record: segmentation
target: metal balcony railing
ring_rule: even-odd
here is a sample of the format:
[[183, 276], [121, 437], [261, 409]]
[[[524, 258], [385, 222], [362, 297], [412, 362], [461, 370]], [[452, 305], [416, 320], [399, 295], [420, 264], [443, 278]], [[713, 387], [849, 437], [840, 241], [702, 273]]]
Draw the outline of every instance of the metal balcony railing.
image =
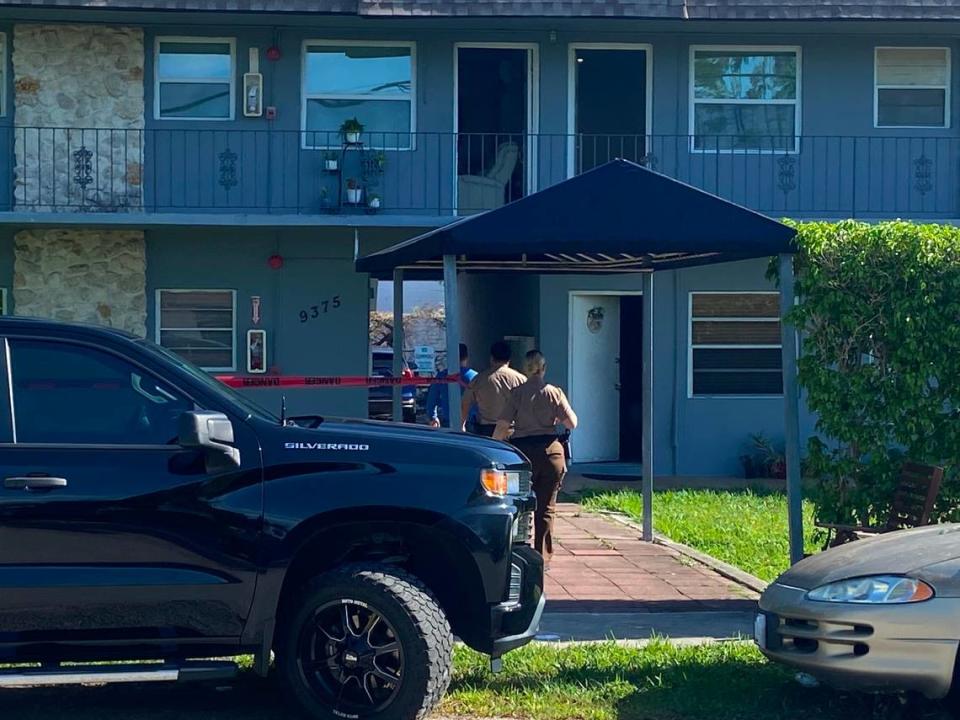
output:
[[0, 164], [0, 178], [8, 178], [8, 188], [0, 180], [0, 211], [91, 212], [453, 215], [493, 209], [615, 158], [624, 158], [772, 216], [957, 218], [960, 212], [960, 137], [910, 136], [854, 136], [750, 137], [744, 136], [391, 133], [364, 133], [356, 143], [346, 143], [339, 133], [271, 130], [161, 129], [126, 130], [22, 127], [0, 129]]

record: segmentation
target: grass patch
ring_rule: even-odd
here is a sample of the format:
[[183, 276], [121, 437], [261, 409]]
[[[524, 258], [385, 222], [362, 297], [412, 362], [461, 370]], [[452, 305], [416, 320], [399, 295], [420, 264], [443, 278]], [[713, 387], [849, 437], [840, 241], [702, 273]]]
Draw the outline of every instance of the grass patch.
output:
[[844, 695], [828, 689], [803, 689], [792, 680], [792, 672], [767, 662], [751, 643], [739, 642], [680, 647], [661, 640], [640, 648], [621, 647], [610, 642], [561, 648], [548, 645], [533, 645], [505, 656], [503, 673], [493, 677], [486, 672], [486, 659], [464, 648], [457, 648], [455, 680], [439, 712], [455, 716], [528, 718], [539, 720], [694, 720], [815, 718], [822, 720], [870, 716], [869, 699], [856, 695]]
[[[769, 582], [789, 567], [789, 554], [786, 499], [784, 494], [766, 491], [745, 491], [682, 490], [656, 492], [654, 503], [654, 524], [659, 533], [740, 568]], [[629, 489], [612, 492], [589, 492], [582, 498], [583, 506], [588, 509], [617, 511], [641, 521], [643, 502], [640, 493]], [[813, 520], [813, 503], [804, 502], [805, 552], [816, 552], [822, 547]]]

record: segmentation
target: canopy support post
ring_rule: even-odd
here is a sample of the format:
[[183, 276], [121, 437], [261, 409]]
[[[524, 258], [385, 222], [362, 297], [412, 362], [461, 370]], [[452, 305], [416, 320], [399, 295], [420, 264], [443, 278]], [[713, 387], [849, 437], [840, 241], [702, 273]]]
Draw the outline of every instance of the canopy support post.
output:
[[[456, 255], [443, 255], [445, 320], [447, 355], [446, 363], [448, 374], [452, 376], [459, 374], [459, 346], [460, 342], [459, 313], [459, 302], [457, 268]], [[462, 426], [461, 405], [462, 389], [460, 383], [450, 383], [448, 387], [449, 407], [449, 421], [451, 429], [460, 430]]]
[[654, 329], [653, 325], [654, 313], [654, 272], [650, 271], [642, 274], [642, 454], [643, 537], [648, 542], [653, 541], [653, 494], [654, 472], [654, 407], [653, 396], [654, 380], [653, 345]]
[[802, 504], [802, 484], [800, 462], [799, 402], [797, 376], [797, 359], [798, 353], [796, 329], [787, 322], [787, 315], [795, 305], [795, 284], [792, 254], [784, 253], [779, 255], [781, 335], [784, 406], [785, 454], [790, 560], [792, 564], [799, 562], [804, 556]]
[[[393, 269], [393, 330], [392, 334], [393, 362], [392, 373], [394, 378], [402, 378], [403, 370], [403, 349], [405, 344], [403, 321], [404, 299], [403, 269]], [[399, 423], [403, 421], [402, 394], [404, 388], [400, 385], [393, 385], [392, 390], [392, 420]]]

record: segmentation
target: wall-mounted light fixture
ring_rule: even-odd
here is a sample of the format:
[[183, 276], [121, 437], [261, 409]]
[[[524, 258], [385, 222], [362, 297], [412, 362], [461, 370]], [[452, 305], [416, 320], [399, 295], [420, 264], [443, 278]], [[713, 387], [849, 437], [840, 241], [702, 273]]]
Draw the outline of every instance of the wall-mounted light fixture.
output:
[[259, 48], [249, 48], [249, 71], [243, 75], [243, 91], [244, 117], [259, 117], [263, 115], [263, 77], [259, 70]]

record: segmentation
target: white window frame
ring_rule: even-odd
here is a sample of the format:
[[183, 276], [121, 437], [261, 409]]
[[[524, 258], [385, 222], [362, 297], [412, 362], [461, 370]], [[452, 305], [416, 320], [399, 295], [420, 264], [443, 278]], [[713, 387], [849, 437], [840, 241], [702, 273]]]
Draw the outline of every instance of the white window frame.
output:
[[687, 325], [687, 399], [783, 399], [783, 393], [729, 394], [696, 394], [693, 389], [694, 371], [693, 355], [695, 349], [779, 349], [783, 352], [782, 342], [774, 344], [725, 344], [695, 345], [693, 341], [693, 324], [695, 320], [702, 321], [752, 322], [779, 323], [781, 317], [771, 318], [720, 317], [693, 317], [693, 295], [780, 295], [779, 291], [713, 290], [709, 291], [694, 290], [688, 292]]
[[645, 108], [646, 137], [647, 147], [651, 147], [653, 140], [653, 85], [654, 81], [653, 66], [653, 45], [649, 43], [570, 43], [568, 47], [568, 87], [567, 110], [568, 149], [567, 162], [567, 178], [574, 177], [576, 170], [576, 160], [575, 155], [577, 131], [576, 126], [576, 102], [577, 92], [576, 69], [576, 55], [578, 50], [614, 50], [641, 51], [646, 53], [646, 74], [645, 83], [646, 87]]
[[[874, 129], [919, 129], [928, 130], [949, 129], [951, 125], [951, 94], [952, 72], [952, 57], [950, 47], [942, 46], [875, 46], [874, 51]], [[945, 51], [946, 63], [946, 85], [883, 85], [879, 84], [878, 69], [879, 52], [884, 50], [938, 50]], [[917, 90], [932, 89], [945, 91], [944, 125], [880, 125], [879, 120], [879, 93], [881, 89], [898, 89]]]
[[[713, 44], [711, 45], [691, 45], [688, 60], [688, 114], [689, 152], [693, 154], [738, 154], [773, 155], [796, 154], [800, 152], [800, 140], [802, 133], [802, 46], [780, 45], [739, 45]], [[710, 51], [751, 52], [759, 54], [793, 52], [796, 58], [796, 98], [792, 100], [720, 99], [695, 99], [695, 59], [697, 51]], [[697, 104], [789, 105], [793, 105], [795, 109], [794, 145], [788, 150], [736, 148], [724, 149], [696, 149], [695, 112]]]
[[[375, 98], [368, 94], [312, 94], [307, 92], [307, 58], [310, 47], [387, 47], [408, 48], [410, 52], [410, 81], [411, 85], [410, 96], [407, 101], [410, 105], [410, 142], [408, 147], [403, 147], [369, 144], [364, 144], [366, 149], [396, 152], [408, 152], [416, 149], [418, 89], [417, 76], [417, 45], [416, 41], [395, 40], [349, 40], [311, 39], [303, 41], [301, 52], [301, 148], [305, 150], [323, 150], [340, 149], [342, 144], [311, 143], [307, 138], [316, 131], [307, 130], [307, 104], [309, 99], [369, 100], [373, 99], [397, 102], [402, 102], [397, 98]], [[335, 133], [337, 128], [330, 131]]]
[[[187, 122], [225, 122], [234, 120], [236, 111], [236, 82], [237, 70], [236, 47], [236, 38], [230, 37], [184, 36], [156, 36], [154, 44], [153, 73], [154, 77], [154, 95], [153, 99], [154, 119], [162, 121]], [[161, 115], [160, 98], [160, 90], [162, 82], [174, 82], [200, 84], [223, 84], [223, 78], [184, 78], [170, 77], [161, 79], [159, 66], [160, 50], [161, 43], [208, 44], [228, 44], [230, 48], [230, 74], [229, 83], [230, 89], [229, 116], [224, 118], [210, 117], [177, 117], [165, 116]]]
[[[212, 372], [235, 371], [237, 366], [237, 290], [227, 288], [157, 288], [155, 292], [155, 335], [154, 340], [157, 345], [163, 346], [161, 342], [161, 330], [192, 332], [202, 328], [175, 328], [162, 326], [162, 293], [230, 293], [231, 297], [232, 320], [231, 335], [231, 365], [226, 367], [214, 367], [200, 366], [204, 371]], [[226, 328], [207, 328], [214, 330], [226, 330]]]

